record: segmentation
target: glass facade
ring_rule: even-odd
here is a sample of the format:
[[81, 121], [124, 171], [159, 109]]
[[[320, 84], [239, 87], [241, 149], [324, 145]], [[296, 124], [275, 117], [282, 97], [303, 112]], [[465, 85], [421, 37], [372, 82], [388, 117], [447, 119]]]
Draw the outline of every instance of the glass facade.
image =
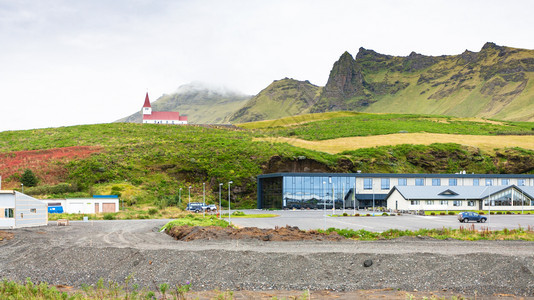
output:
[[353, 208], [355, 204], [355, 197], [354, 193], [355, 187], [355, 177], [304, 176], [283, 176], [282, 199], [281, 208], [294, 208], [298, 209], [305, 208], [315, 209], [324, 208], [332, 208], [334, 204], [336, 208]]

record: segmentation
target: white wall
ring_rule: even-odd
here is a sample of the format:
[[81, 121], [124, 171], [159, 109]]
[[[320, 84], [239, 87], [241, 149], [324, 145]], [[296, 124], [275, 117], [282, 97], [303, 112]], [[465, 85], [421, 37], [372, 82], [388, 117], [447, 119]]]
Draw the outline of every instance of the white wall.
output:
[[[24, 194], [17, 192], [9, 192], [3, 191], [0, 195], [0, 228], [14, 228], [38, 226], [43, 226], [48, 224], [47, 206], [44, 202]], [[5, 218], [5, 208], [13, 208], [13, 218]]]

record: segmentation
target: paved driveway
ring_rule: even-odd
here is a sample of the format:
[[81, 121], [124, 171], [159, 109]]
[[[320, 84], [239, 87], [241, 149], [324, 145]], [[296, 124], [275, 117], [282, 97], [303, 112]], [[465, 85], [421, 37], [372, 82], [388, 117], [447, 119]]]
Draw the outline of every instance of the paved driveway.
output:
[[[297, 226], [301, 229], [307, 230], [312, 229], [321, 229], [333, 227], [338, 228], [347, 228], [356, 230], [363, 229], [378, 232], [390, 229], [411, 230], [417, 230], [423, 228], [450, 228], [457, 229], [461, 226], [465, 227], [473, 225], [476, 229], [487, 228], [491, 230], [500, 230], [504, 228], [512, 229], [520, 227], [527, 228], [529, 225], [534, 228], [534, 215], [492, 215], [488, 216], [488, 222], [484, 223], [478, 223], [474, 222], [466, 223], [460, 223], [457, 218], [457, 215], [433, 216], [419, 216], [413, 215], [391, 216], [382, 216], [378, 212], [376, 216], [344, 217], [335, 217], [325, 216], [322, 210], [285, 211], [282, 210], [278, 211], [267, 212], [279, 215], [279, 217], [271, 218], [231, 218], [233, 224], [244, 227], [274, 228], [276, 226]], [[241, 210], [248, 214], [265, 213], [267, 211], [255, 210]], [[326, 212], [331, 215], [331, 209]]]

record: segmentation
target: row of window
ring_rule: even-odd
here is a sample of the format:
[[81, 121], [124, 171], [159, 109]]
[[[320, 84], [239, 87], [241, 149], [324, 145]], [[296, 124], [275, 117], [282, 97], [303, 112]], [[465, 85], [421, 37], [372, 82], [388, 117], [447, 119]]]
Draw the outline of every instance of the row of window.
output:
[[[390, 178], [381, 178], [381, 190], [390, 190]], [[364, 178], [364, 190], [372, 190], [373, 186], [373, 178]], [[425, 178], [415, 178], [415, 186], [425, 186]], [[458, 182], [456, 178], [449, 178], [448, 181], [448, 186], [457, 186]], [[398, 178], [398, 186], [407, 186], [407, 178]], [[432, 186], [441, 186], [441, 178], [432, 178]], [[494, 179], [485, 179], [485, 186], [492, 186], [494, 182]], [[526, 186], [526, 179], [518, 179], [518, 186]], [[501, 179], [501, 185], [506, 186], [510, 184], [509, 179]], [[473, 181], [473, 186], [480, 186], [480, 179], [476, 178]]]
[[[462, 201], [460, 200], [453, 200], [453, 206], [462, 206]], [[448, 200], [440, 200], [439, 203], [440, 205], [447, 206], [449, 205]], [[411, 200], [410, 203], [412, 205], [420, 205], [420, 201], [418, 200]], [[474, 200], [471, 200], [467, 201], [467, 206], [475, 206], [475, 202]], [[427, 200], [425, 201], [426, 205], [434, 205], [434, 200]]]

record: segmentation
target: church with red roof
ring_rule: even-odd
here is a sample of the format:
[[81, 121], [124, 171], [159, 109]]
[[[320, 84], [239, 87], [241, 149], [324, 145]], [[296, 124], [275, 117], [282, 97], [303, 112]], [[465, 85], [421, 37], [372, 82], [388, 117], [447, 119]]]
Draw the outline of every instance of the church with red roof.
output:
[[144, 104], [142, 108], [142, 123], [155, 124], [169, 124], [180, 125], [187, 124], [188, 120], [187, 121], [187, 116], [180, 116], [179, 112], [172, 112], [166, 111], [160, 112], [152, 111], [151, 105], [149, 99], [148, 93], [147, 91]]

